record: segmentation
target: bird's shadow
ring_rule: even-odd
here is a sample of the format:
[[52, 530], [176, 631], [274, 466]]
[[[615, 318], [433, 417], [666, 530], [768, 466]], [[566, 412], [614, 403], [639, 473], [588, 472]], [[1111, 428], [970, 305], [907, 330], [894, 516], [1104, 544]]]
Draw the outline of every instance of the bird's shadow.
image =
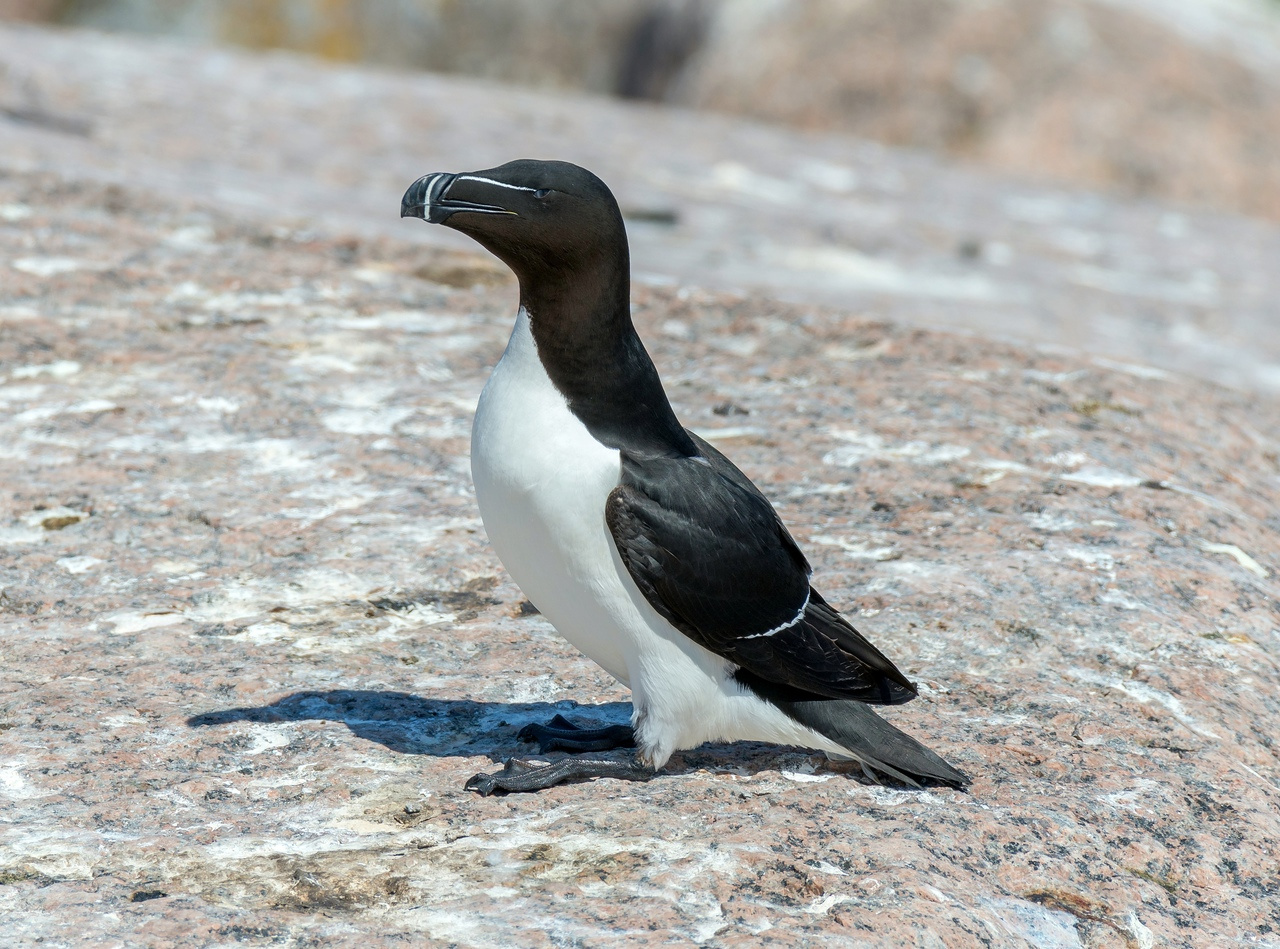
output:
[[[310, 721], [340, 722], [359, 738], [374, 741], [397, 753], [443, 757], [485, 756], [498, 763], [512, 756], [536, 755], [536, 747], [518, 740], [517, 732], [529, 722], [546, 723], [558, 713], [585, 727], [629, 723], [631, 703], [621, 702], [581, 705], [572, 701], [519, 703], [484, 702], [464, 699], [434, 699], [404, 692], [340, 689], [297, 692], [266, 705], [208, 711], [188, 718], [187, 725], [198, 728], [222, 726], [238, 722], [271, 723]], [[693, 751], [677, 754], [663, 771], [678, 774], [702, 769], [750, 775], [768, 770], [789, 769], [810, 770], [817, 759], [813, 753], [752, 742], [706, 744]]]

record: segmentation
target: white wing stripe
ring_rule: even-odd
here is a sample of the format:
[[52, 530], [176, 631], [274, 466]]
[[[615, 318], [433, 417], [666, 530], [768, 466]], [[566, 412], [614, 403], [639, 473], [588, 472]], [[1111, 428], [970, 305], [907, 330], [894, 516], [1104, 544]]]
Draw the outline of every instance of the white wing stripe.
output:
[[804, 602], [793, 619], [771, 629], [761, 633], [740, 637], [742, 639], [762, 638], [772, 636], [796, 625], [803, 619], [810, 601], [810, 595], [807, 591]]

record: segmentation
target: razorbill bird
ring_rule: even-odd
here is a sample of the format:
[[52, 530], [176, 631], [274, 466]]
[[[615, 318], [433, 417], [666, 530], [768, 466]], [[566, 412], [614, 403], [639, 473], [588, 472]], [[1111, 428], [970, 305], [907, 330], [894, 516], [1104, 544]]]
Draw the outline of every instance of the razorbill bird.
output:
[[916, 697], [916, 687], [810, 585], [810, 566], [765, 496], [723, 454], [679, 423], [630, 317], [628, 245], [622, 215], [609, 188], [591, 172], [566, 162], [519, 160], [480, 172], [427, 174], [412, 184], [403, 197], [401, 215], [445, 225], [472, 237], [509, 266], [519, 279], [519, 307], [508, 346], [481, 393], [473, 425], [471, 463], [478, 505], [491, 543], [513, 579], [562, 636], [632, 690], [632, 725], [581, 729], [561, 717], [520, 733], [546, 750], [585, 752], [634, 746], [634, 762], [568, 757], [549, 765], [512, 759], [503, 771], [473, 777], [467, 786], [482, 793], [538, 790], [561, 782], [606, 777], [646, 780], [674, 753], [710, 741], [754, 740], [806, 747], [861, 762], [863, 769], [911, 784], [930, 782], [962, 787], [969, 779], [918, 742], [873, 714], [869, 704], [899, 704]]

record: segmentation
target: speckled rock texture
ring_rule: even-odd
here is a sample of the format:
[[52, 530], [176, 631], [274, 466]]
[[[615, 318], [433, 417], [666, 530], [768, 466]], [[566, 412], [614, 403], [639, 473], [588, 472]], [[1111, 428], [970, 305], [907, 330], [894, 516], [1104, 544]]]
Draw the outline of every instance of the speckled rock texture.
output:
[[96, 180], [202, 202], [275, 224], [291, 220], [332, 233], [384, 236], [470, 252], [470, 242], [442, 228], [414, 227], [392, 215], [408, 182], [429, 171], [482, 169], [517, 157], [556, 157], [588, 166], [613, 185], [630, 219], [634, 269], [646, 281], [744, 292], [754, 289], [795, 302], [826, 304], [880, 318], [1087, 349], [1114, 359], [1172, 368], [1231, 385], [1280, 394], [1280, 225], [1050, 188], [946, 165], [922, 153], [890, 150], [848, 135], [798, 132], [711, 114], [637, 106], [583, 96], [541, 94], [450, 77], [328, 67], [280, 54], [261, 56], [168, 43], [0, 25], [0, 167], [56, 171], [75, 180]]
[[758, 746], [708, 747], [684, 754], [654, 783], [564, 787], [537, 796], [482, 800], [461, 790], [466, 776], [522, 749], [515, 730], [556, 711], [612, 721], [626, 714], [626, 693], [521, 608], [521, 598], [485, 545], [466, 474], [468, 415], [511, 321], [512, 289], [456, 290], [421, 277], [440, 262], [405, 244], [328, 240], [165, 205], [116, 189], [16, 174], [3, 179], [5, 286], [3, 321], [3, 711], [0, 720], [0, 906], [22, 940], [304, 944], [309, 939], [489, 946], [638, 943], [1108, 946], [1275, 944], [1280, 763], [1277, 759], [1277, 434], [1273, 407], [1203, 384], [765, 301], [687, 291], [640, 291], [636, 316], [682, 417], [734, 455], [771, 495], [816, 563], [822, 587], [922, 683], [923, 698], [889, 714], [975, 777], [972, 794], [871, 787], [806, 753]]
[[[885, 713], [975, 778], [970, 793], [881, 787], [803, 750], [716, 744], [680, 754], [648, 785], [607, 782], [487, 800], [461, 790], [467, 776], [529, 749], [514, 737], [522, 724], [561, 713], [582, 721], [623, 721], [628, 695], [531, 612], [486, 545], [468, 480], [467, 430], [477, 394], [510, 329], [515, 288], [480, 254], [298, 221], [294, 211], [231, 211], [196, 186], [103, 183], [89, 140], [74, 137], [84, 169], [24, 170], [13, 154], [68, 135], [46, 130], [6, 139], [0, 207], [0, 910], [6, 942], [19, 945], [836, 946], [1280, 946], [1280, 604], [1280, 423], [1274, 398], [1101, 357], [906, 326], [883, 318], [906, 297], [885, 294], [845, 310], [675, 282], [637, 287], [635, 316], [682, 418], [732, 456], [771, 497], [814, 563], [822, 590], [922, 685], [920, 700]], [[1261, 226], [1219, 218], [1218, 261], [1248, 260]], [[1159, 221], [1163, 212], [1066, 195], [1114, 221]], [[119, 168], [160, 169], [163, 156], [119, 150]], [[1056, 225], [1025, 223], [1028, 241]]]

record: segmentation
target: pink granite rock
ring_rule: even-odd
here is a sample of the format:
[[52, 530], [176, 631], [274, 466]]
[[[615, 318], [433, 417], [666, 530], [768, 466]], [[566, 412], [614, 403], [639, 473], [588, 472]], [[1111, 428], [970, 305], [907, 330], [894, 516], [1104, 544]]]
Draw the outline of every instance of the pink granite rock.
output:
[[[201, 183], [240, 172], [140, 148], [162, 137], [82, 138], [32, 130], [5, 140], [0, 214], [0, 919], [14, 944], [710, 945], [1279, 946], [1280, 612], [1280, 425], [1273, 400], [1140, 365], [891, 323], [883, 295], [846, 310], [676, 282], [636, 288], [636, 317], [682, 418], [736, 459], [772, 498], [815, 564], [823, 589], [922, 685], [920, 700], [886, 713], [975, 778], [970, 794], [876, 787], [804, 750], [714, 744], [679, 755], [655, 782], [562, 787], [538, 795], [482, 799], [461, 790], [467, 776], [517, 752], [519, 726], [559, 711], [587, 720], [622, 720], [628, 695], [530, 613], [487, 546], [470, 491], [466, 435], [475, 398], [508, 333], [515, 292], [481, 255], [299, 221], [304, 209], [285, 198], [360, 194], [305, 181], [253, 215], [209, 198]], [[1140, 241], [1160, 215], [1076, 196]], [[1219, 220], [1218, 259], [1247, 261], [1254, 224]], [[71, 137], [53, 172], [19, 166]], [[305, 120], [279, 113], [279, 141], [312, 134]], [[315, 88], [363, 74], [315, 72]], [[1024, 223], [1028, 245], [1053, 225]], [[395, 178], [368, 155], [370, 176]]]
[[414, 227], [394, 214], [406, 184], [427, 171], [485, 167], [521, 156], [566, 158], [592, 168], [614, 186], [629, 216], [635, 271], [645, 282], [694, 285], [827, 305], [891, 320], [1086, 349], [1113, 359], [1188, 372], [1233, 386], [1280, 394], [1280, 225], [1044, 187], [947, 165], [918, 152], [893, 151], [841, 133], [808, 134], [705, 113], [626, 105], [587, 96], [551, 95], [439, 76], [324, 67], [284, 55], [263, 56], [133, 39], [0, 25], [0, 160], [6, 168], [55, 171], [76, 180], [103, 181], [253, 216], [265, 226], [401, 239], [471, 253], [469, 242], [443, 228]]

